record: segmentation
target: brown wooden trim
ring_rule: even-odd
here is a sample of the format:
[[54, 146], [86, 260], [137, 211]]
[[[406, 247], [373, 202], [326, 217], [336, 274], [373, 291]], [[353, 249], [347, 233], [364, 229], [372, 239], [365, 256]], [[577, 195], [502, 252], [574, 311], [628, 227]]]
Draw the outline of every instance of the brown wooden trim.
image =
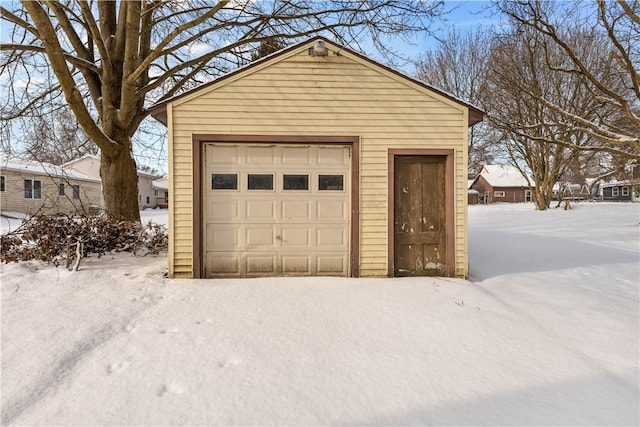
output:
[[394, 199], [395, 193], [394, 189], [395, 183], [395, 156], [408, 156], [412, 155], [421, 156], [446, 156], [445, 173], [445, 207], [447, 250], [447, 258], [449, 261], [446, 267], [446, 275], [450, 277], [455, 277], [455, 266], [456, 262], [455, 255], [455, 177], [454, 162], [455, 150], [451, 149], [388, 149], [388, 277], [394, 277], [395, 243], [395, 231], [394, 227], [395, 205]]
[[193, 251], [192, 255], [193, 273], [193, 278], [202, 278], [202, 250], [203, 246], [202, 239], [202, 210], [203, 206], [202, 201], [202, 154], [203, 148], [202, 141], [194, 134], [192, 139], [193, 173], [192, 171], [193, 186], [192, 184], [193, 192], [192, 196], [193, 204], [193, 221], [192, 225], [193, 233]]
[[359, 199], [360, 197], [359, 185], [360, 177], [359, 167], [360, 159], [360, 145], [359, 138], [356, 137], [351, 143], [352, 150], [351, 157], [351, 229], [350, 276], [353, 277], [359, 277], [360, 273], [359, 269], [360, 263], [359, 245], [360, 241], [359, 237], [360, 211]]
[[359, 277], [359, 225], [360, 221], [359, 208], [359, 167], [360, 149], [359, 136], [324, 136], [302, 135], [235, 135], [213, 134], [193, 134], [192, 138], [193, 168], [193, 278], [204, 278], [203, 269], [203, 216], [202, 178], [203, 172], [202, 155], [204, 143], [249, 143], [292, 144], [313, 144], [320, 145], [325, 144], [348, 145], [352, 147], [351, 160], [351, 200], [350, 273], [350, 277]]

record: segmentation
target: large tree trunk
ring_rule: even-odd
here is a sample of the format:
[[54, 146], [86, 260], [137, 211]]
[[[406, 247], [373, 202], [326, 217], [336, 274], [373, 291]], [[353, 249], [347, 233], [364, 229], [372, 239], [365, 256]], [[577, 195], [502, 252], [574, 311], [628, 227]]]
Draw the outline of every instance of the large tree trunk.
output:
[[138, 202], [138, 187], [137, 168], [129, 150], [120, 150], [114, 155], [109, 155], [102, 151], [101, 158], [100, 173], [102, 181], [104, 201], [107, 214], [110, 218], [134, 221], [140, 221], [139, 207]]
[[553, 183], [545, 182], [535, 182], [535, 186], [532, 190], [533, 200], [536, 206], [536, 209], [542, 211], [546, 210], [550, 207], [552, 199], [553, 193]]

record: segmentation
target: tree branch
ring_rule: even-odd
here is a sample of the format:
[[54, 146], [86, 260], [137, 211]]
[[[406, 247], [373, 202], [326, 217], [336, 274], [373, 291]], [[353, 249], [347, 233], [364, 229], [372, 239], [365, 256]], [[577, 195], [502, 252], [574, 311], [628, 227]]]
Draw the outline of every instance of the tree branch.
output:
[[67, 101], [83, 128], [95, 143], [105, 152], [115, 154], [118, 150], [114, 141], [107, 137], [97, 125], [87, 110], [81, 95], [71, 74], [67, 67], [63, 52], [52, 24], [49, 17], [40, 4], [26, 0], [23, 5], [32, 18], [35, 24], [39, 29], [41, 38], [46, 48], [50, 63], [64, 93]]

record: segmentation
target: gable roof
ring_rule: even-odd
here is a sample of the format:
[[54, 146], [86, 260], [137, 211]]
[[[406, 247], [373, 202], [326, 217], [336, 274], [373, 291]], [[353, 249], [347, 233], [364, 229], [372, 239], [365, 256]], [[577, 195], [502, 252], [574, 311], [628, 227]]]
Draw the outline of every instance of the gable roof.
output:
[[100, 156], [95, 155], [91, 154], [86, 154], [81, 157], [71, 160], [63, 164], [62, 163], [62, 167], [67, 167], [85, 159], [89, 158], [95, 160], [99, 162], [100, 160]]
[[474, 181], [474, 182], [481, 176], [493, 187], [528, 187], [529, 185], [518, 169], [512, 166], [504, 165], [484, 165], [481, 169], [479, 174]]
[[222, 82], [239, 74], [268, 63], [273, 62], [277, 62], [283, 56], [294, 51], [301, 50], [305, 47], [311, 47], [316, 42], [321, 41], [335, 50], [347, 53], [354, 56], [371, 67], [385, 70], [423, 88], [433, 92], [469, 109], [468, 120], [468, 125], [471, 126], [482, 121], [485, 113], [481, 110], [467, 102], [460, 99], [455, 96], [397, 70], [369, 58], [362, 54], [343, 46], [337, 44], [321, 36], [318, 36], [313, 38], [291, 46], [278, 51], [228, 73], [218, 78], [175, 96], [171, 97], [150, 107], [150, 114], [157, 120], [166, 126], [167, 124], [167, 105], [211, 86]]
[[100, 179], [76, 171], [72, 169], [54, 165], [49, 163], [39, 162], [17, 158], [16, 157], [6, 158], [0, 158], [0, 169], [5, 170], [34, 175], [54, 177], [58, 177], [83, 181], [101, 183]]

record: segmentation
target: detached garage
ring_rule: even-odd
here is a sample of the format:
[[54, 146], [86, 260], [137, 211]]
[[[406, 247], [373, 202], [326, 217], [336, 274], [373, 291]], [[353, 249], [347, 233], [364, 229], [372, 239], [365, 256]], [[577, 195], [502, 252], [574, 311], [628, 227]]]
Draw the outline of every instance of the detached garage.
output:
[[467, 197], [467, 127], [481, 121], [484, 113], [464, 102], [325, 39], [316, 38], [278, 52], [209, 83], [153, 107], [152, 115], [169, 128], [169, 276], [174, 277], [244, 277], [298, 275], [347, 276], [396, 276], [429, 275], [464, 277], [468, 275], [466, 215]]

